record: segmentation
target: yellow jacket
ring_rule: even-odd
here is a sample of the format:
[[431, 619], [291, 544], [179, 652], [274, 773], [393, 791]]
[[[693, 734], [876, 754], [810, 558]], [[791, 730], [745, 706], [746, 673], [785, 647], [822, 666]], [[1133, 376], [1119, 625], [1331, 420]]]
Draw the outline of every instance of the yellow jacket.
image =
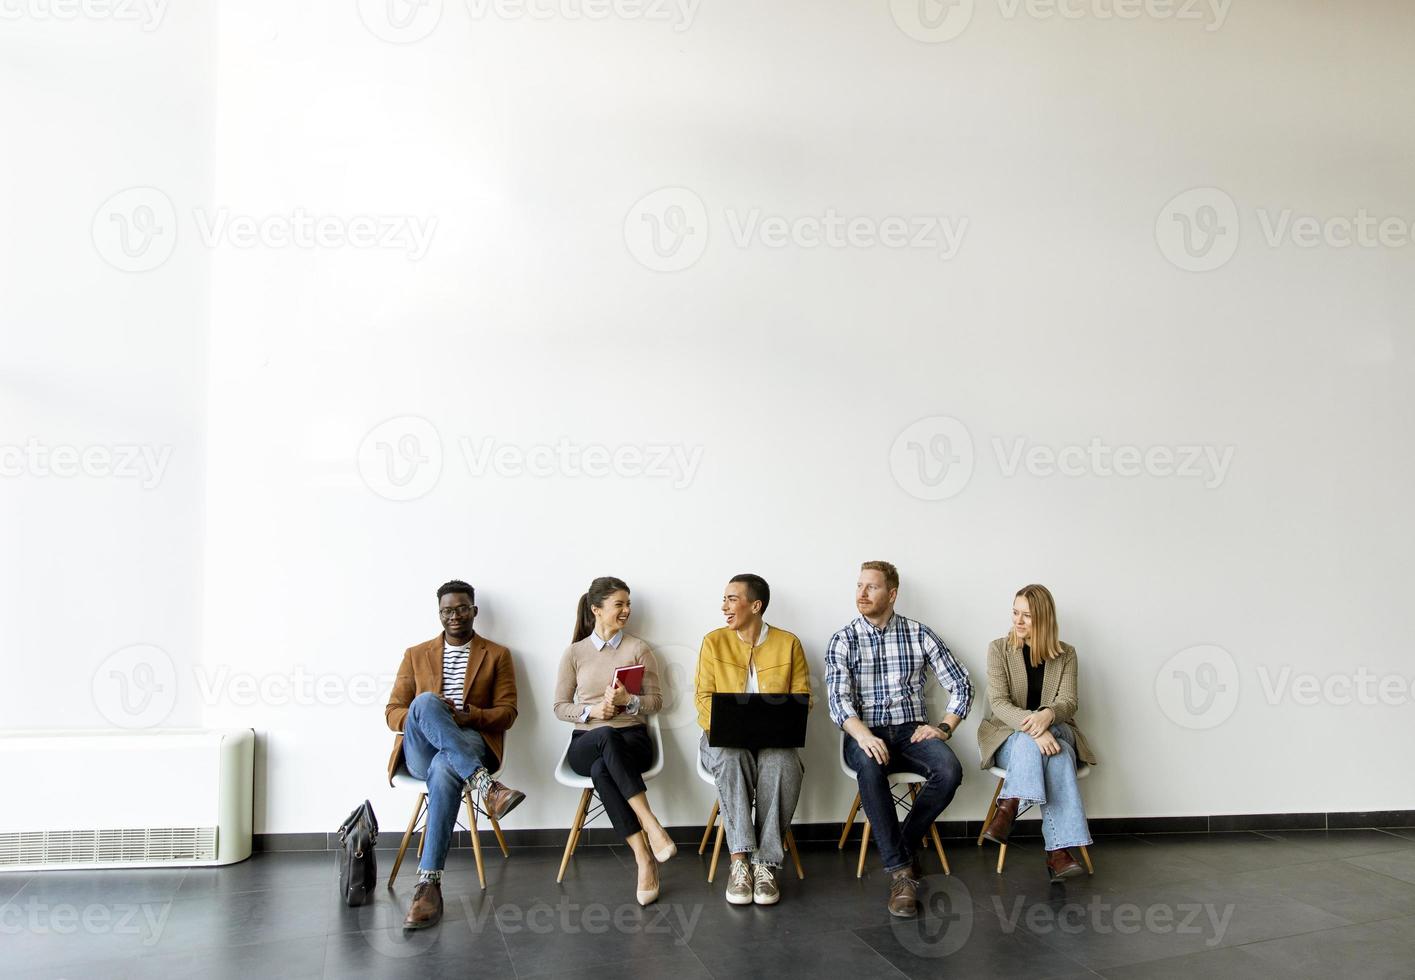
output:
[[796, 636], [784, 630], [763, 624], [766, 635], [753, 650], [738, 637], [733, 629], [724, 627], [710, 633], [703, 639], [698, 661], [695, 686], [699, 725], [705, 732], [710, 729], [711, 701], [713, 693], [741, 693], [746, 691], [749, 658], [754, 658], [760, 693], [781, 694], [787, 693], [811, 695], [811, 684], [803, 647]]

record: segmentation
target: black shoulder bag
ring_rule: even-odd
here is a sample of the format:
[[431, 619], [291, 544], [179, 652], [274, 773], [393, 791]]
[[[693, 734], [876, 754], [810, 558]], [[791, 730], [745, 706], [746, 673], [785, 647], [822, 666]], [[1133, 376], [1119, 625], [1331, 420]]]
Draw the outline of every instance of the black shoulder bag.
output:
[[378, 823], [370, 802], [366, 800], [350, 814], [338, 830], [341, 847], [339, 878], [340, 895], [348, 907], [361, 906], [368, 902], [376, 884], [377, 872], [375, 849], [378, 832]]

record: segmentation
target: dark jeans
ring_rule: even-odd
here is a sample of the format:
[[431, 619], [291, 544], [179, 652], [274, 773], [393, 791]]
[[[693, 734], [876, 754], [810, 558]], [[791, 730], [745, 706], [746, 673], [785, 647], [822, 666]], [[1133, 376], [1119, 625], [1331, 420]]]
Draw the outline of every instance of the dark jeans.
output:
[[596, 792], [615, 830], [625, 839], [641, 830], [641, 824], [626, 800], [646, 791], [642, 773], [653, 766], [654, 758], [654, 745], [645, 725], [618, 727], [606, 725], [573, 733], [566, 760], [578, 775], [591, 777]]
[[425, 692], [412, 699], [404, 724], [403, 752], [405, 765], [411, 775], [426, 781], [428, 798], [424, 848], [419, 863], [420, 870], [442, 870], [444, 866], [462, 797], [465, 780], [481, 767], [495, 773], [500, 763], [478, 731], [457, 726], [449, 708], [436, 694]]
[[[871, 733], [885, 741], [889, 755], [888, 765], [881, 766], [865, 754], [853, 737], [844, 737], [844, 759], [849, 768], [856, 770], [863, 809], [873, 828], [874, 837], [887, 872], [908, 868], [916, 851], [921, 847], [924, 835], [951, 801], [962, 780], [962, 767], [950, 747], [940, 739], [928, 739], [912, 744], [909, 739], [919, 723], [870, 727]], [[913, 772], [927, 777], [901, 827], [888, 779], [890, 772]]]

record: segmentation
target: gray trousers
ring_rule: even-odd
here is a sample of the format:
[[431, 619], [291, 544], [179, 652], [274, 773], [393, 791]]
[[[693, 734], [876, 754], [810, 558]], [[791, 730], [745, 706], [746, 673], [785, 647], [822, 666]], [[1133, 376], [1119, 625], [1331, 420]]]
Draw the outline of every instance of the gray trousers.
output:
[[705, 732], [700, 741], [700, 759], [714, 777], [720, 803], [720, 812], [730, 853], [747, 853], [753, 863], [781, 868], [784, 857], [784, 838], [792, 819], [799, 797], [804, 766], [796, 748], [771, 748], [756, 750], [710, 746]]

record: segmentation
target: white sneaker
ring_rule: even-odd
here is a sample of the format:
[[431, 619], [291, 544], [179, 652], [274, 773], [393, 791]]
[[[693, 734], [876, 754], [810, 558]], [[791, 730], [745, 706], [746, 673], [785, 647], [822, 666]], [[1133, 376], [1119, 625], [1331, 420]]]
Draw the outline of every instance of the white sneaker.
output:
[[765, 865], [753, 865], [753, 871], [754, 883], [753, 900], [755, 904], [764, 905], [773, 905], [779, 901], [780, 895], [775, 878], [774, 869]]
[[729, 875], [729, 881], [726, 891], [726, 899], [730, 904], [739, 905], [753, 904], [753, 889], [749, 864], [745, 859], [732, 860]]

